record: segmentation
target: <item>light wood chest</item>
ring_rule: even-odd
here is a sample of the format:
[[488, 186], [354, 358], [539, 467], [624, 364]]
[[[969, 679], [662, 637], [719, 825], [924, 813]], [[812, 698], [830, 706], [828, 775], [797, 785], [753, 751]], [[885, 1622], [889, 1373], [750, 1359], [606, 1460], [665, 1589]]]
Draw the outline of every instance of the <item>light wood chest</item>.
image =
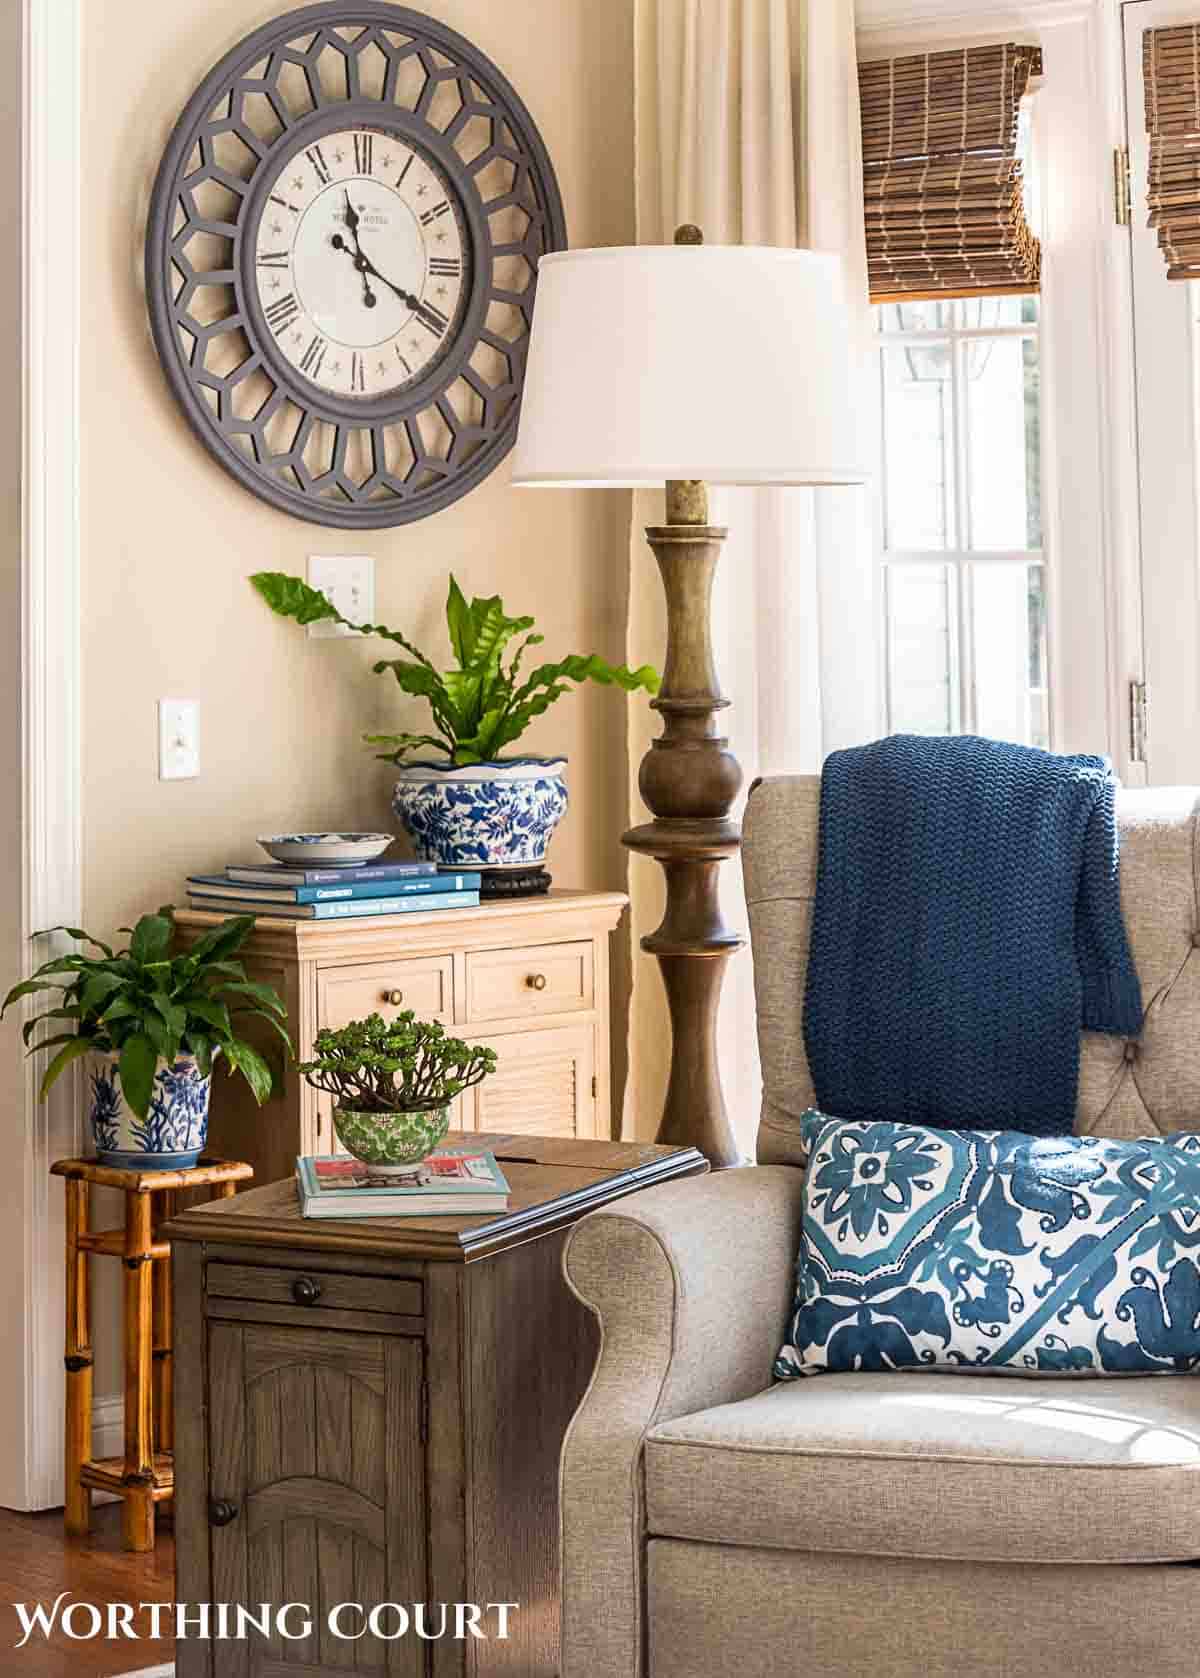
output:
[[[628, 902], [622, 894], [553, 891], [545, 897], [392, 917], [326, 922], [261, 917], [243, 953], [251, 977], [272, 984], [287, 1003], [290, 1030], [300, 1059], [308, 1057], [316, 1031], [377, 1012], [386, 1017], [405, 1008], [442, 1022], [466, 1039], [492, 1045], [501, 1057], [497, 1073], [456, 1101], [451, 1123], [457, 1128], [607, 1140], [611, 1132], [609, 938]], [[260, 1183], [291, 1175], [295, 1155], [335, 1152], [329, 1100], [304, 1083], [269, 1033], [246, 1031], [276, 1070], [277, 1094], [259, 1110], [242, 1080], [214, 1077], [210, 1129], [212, 1151], [250, 1162]], [[177, 918], [183, 937], [195, 936], [222, 918], [206, 912], [179, 911]]]

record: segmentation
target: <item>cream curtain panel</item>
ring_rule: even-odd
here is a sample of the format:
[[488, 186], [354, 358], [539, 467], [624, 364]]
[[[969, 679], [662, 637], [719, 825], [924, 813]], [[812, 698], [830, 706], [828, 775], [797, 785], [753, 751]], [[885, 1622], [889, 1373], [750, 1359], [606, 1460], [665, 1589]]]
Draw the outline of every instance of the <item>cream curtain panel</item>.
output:
[[[861, 300], [855, 370], [869, 460], [877, 450], [877, 386], [867, 294], [857, 73], [852, 0], [635, 0], [637, 233], [640, 243], [669, 243], [677, 224], [695, 222], [709, 243], [799, 245], [844, 252], [851, 296]], [[831, 749], [876, 737], [880, 731], [880, 640], [871, 491], [727, 490], [712, 491], [712, 521], [729, 526], [715, 598], [717, 666], [731, 707], [723, 716], [747, 780], [766, 772], [815, 770]], [[637, 947], [641, 936], [657, 927], [663, 910], [662, 873], [655, 862], [635, 856], [629, 860], [634, 957], [624, 1135], [650, 1137], [659, 1123], [669, 1066], [669, 1025], [657, 964]], [[743, 953], [728, 968], [719, 1028], [722, 1075], [730, 1112], [747, 1156], [752, 1152], [760, 1091], [750, 959]], [[661, 584], [641, 530], [663, 517], [660, 493], [633, 496], [627, 645], [640, 661], [659, 656], [665, 637]], [[654, 713], [637, 701], [629, 704], [630, 824], [643, 820], [636, 770], [658, 726]], [[734, 860], [723, 868], [723, 898], [729, 923], [746, 929], [740, 867]]]

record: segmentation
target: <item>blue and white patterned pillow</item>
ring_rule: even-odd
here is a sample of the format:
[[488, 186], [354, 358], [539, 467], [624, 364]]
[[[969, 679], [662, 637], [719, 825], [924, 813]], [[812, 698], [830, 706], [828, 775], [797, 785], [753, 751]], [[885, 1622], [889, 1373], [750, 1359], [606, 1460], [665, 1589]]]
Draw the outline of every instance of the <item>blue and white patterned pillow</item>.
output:
[[1182, 1132], [1163, 1139], [1128, 1141], [1076, 1136], [1039, 1138], [1013, 1132], [953, 1131], [890, 1123], [842, 1121], [811, 1111], [801, 1121], [808, 1156], [795, 1306], [773, 1373], [780, 1380], [816, 1372], [941, 1366], [1008, 1373], [1173, 1373], [1200, 1368], [1200, 1135]]

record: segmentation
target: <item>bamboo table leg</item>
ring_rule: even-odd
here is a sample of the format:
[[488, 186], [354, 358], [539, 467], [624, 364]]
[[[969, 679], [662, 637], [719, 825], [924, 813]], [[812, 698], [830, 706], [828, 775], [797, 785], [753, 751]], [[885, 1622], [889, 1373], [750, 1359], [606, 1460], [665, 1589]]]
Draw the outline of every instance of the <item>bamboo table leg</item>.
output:
[[126, 1550], [145, 1551], [153, 1549], [155, 1533], [153, 1489], [152, 1424], [152, 1241], [151, 1196], [149, 1192], [127, 1192], [124, 1267], [124, 1341], [125, 1363], [124, 1415], [123, 1536]]
[[86, 1181], [69, 1179], [65, 1182], [66, 1198], [66, 1324], [65, 1347], [66, 1383], [65, 1465], [65, 1530], [70, 1536], [86, 1536], [90, 1529], [91, 1492], [79, 1479], [82, 1466], [92, 1458], [93, 1355], [90, 1332], [89, 1255], [79, 1247], [78, 1238], [89, 1226], [89, 1185]]
[[[156, 1451], [170, 1454], [173, 1450], [173, 1331], [170, 1259], [158, 1259], [153, 1262], [153, 1401], [154, 1419], [153, 1444]], [[177, 1196], [176, 1191], [166, 1190], [162, 1192], [161, 1221], [175, 1214]]]

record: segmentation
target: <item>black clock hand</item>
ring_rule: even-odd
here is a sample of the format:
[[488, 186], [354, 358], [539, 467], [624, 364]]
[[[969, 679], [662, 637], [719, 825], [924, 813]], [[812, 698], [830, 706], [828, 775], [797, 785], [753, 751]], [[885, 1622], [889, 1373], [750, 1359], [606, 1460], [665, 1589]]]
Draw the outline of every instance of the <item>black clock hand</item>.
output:
[[351, 256], [355, 266], [362, 276], [364, 305], [369, 308], [375, 307], [377, 300], [375, 294], [371, 289], [367, 275], [367, 262], [360, 252], [352, 251], [339, 234], [332, 235], [331, 244], [334, 249], [344, 251]]

